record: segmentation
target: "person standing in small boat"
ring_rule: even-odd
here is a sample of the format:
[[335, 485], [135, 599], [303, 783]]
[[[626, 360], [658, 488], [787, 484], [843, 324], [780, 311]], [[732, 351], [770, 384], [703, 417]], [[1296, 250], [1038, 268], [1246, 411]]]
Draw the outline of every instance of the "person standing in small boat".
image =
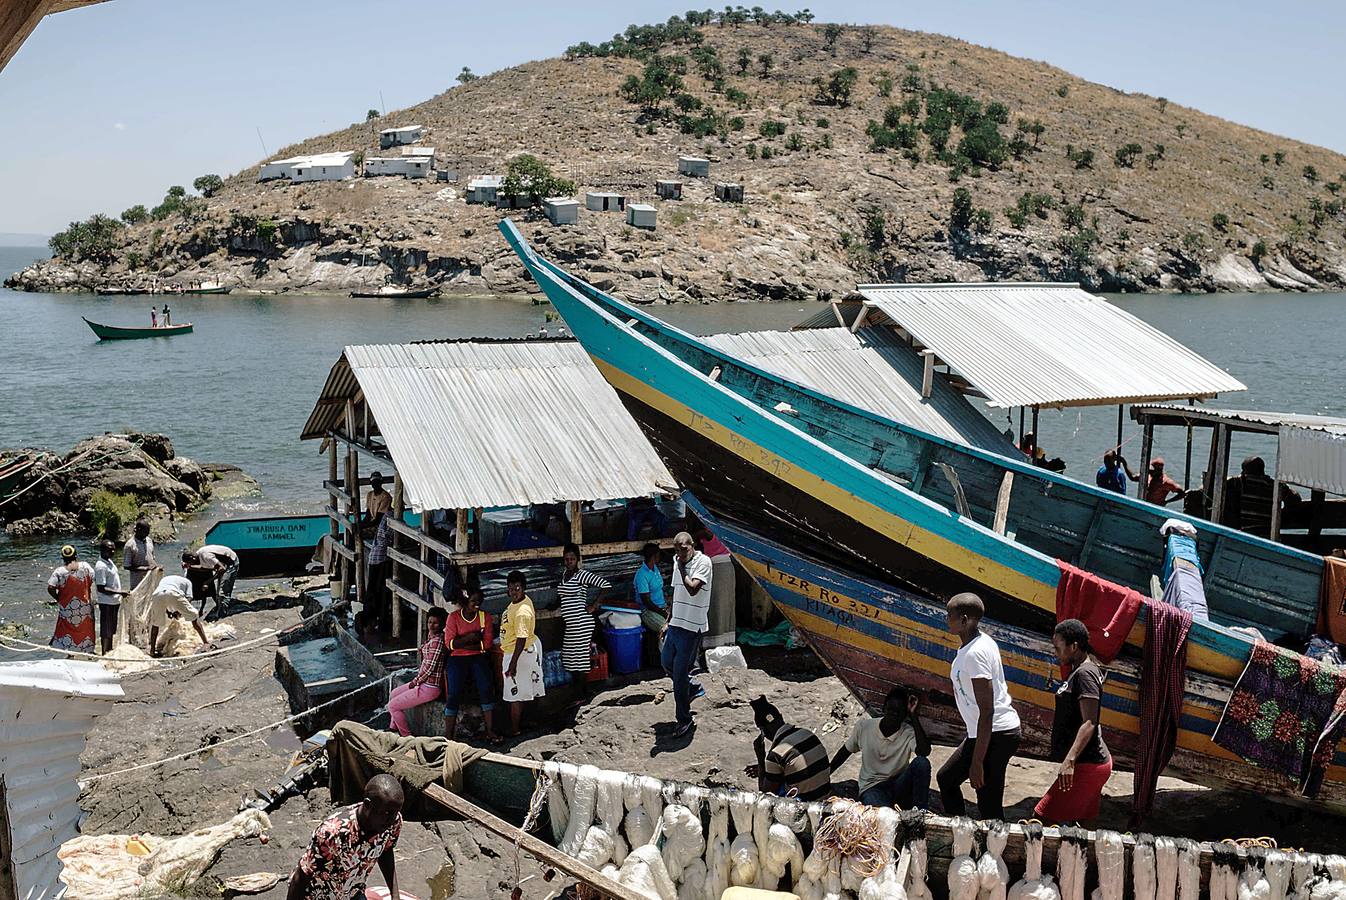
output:
[[47, 584], [48, 592], [58, 605], [58, 617], [50, 645], [55, 648], [91, 654], [95, 652], [95, 631], [92, 602], [94, 580], [94, 570], [88, 563], [77, 559], [77, 550], [68, 544], [61, 548], [62, 564], [53, 570]]
[[969, 781], [976, 792], [979, 818], [1004, 820], [1003, 799], [1007, 766], [1017, 751], [1021, 738], [1020, 719], [1011, 702], [998, 644], [979, 628], [985, 605], [976, 594], [965, 592], [954, 596], [947, 602], [947, 628], [962, 641], [951, 668], [951, 679], [957, 707], [966, 727], [967, 736], [939, 770], [937, 779], [945, 815], [964, 816], [966, 807], [961, 786]]
[[592, 591], [610, 591], [613, 587], [607, 579], [589, 570], [582, 568], [580, 548], [575, 544], [567, 542], [563, 551], [564, 568], [557, 589], [560, 601], [560, 609], [564, 623], [563, 662], [565, 669], [576, 679], [583, 680], [592, 669], [591, 644], [595, 627], [595, 614], [599, 605], [599, 598], [591, 596]]
[[1112, 772], [1112, 760], [1102, 736], [1100, 718], [1102, 687], [1105, 675], [1091, 655], [1088, 629], [1079, 619], [1067, 619], [1056, 626], [1052, 640], [1060, 665], [1070, 673], [1057, 691], [1050, 747], [1050, 759], [1061, 763], [1058, 777], [1035, 807], [1035, 814], [1048, 823], [1087, 823], [1098, 816], [1102, 791]]
[[164, 327], [171, 327], [172, 324], [171, 319], [171, 311], [168, 303], [166, 301], [163, 306], [162, 313], [163, 323]]
[[151, 328], [158, 328], [158, 317], [157, 308], [152, 305], [150, 310], [151, 322]]

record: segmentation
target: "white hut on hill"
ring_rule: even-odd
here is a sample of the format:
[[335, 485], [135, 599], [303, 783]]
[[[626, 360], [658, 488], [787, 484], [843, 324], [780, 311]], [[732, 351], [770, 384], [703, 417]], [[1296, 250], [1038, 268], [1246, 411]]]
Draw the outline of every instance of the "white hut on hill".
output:
[[387, 149], [398, 145], [409, 144], [421, 139], [424, 127], [418, 124], [381, 130], [379, 134], [380, 144], [380, 149]]
[[295, 182], [322, 180], [340, 180], [355, 176], [354, 151], [339, 151], [335, 152], [302, 156], [272, 161], [262, 164], [259, 173], [258, 181], [285, 179]]
[[0, 861], [0, 873], [8, 863], [17, 900], [39, 900], [61, 894], [59, 848], [66, 841], [77, 836], [82, 813], [79, 804], [80, 759], [87, 735], [97, 717], [111, 710], [112, 704], [124, 696], [117, 677], [98, 663], [67, 661], [0, 663], [0, 830], [0, 844], [4, 844], [10, 858]]

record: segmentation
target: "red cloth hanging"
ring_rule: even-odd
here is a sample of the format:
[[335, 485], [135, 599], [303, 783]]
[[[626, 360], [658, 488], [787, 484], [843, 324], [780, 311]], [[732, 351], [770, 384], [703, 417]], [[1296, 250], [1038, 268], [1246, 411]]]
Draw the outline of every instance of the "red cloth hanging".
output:
[[1157, 779], [1170, 760], [1175, 748], [1184, 693], [1187, 652], [1186, 640], [1193, 621], [1191, 614], [1165, 603], [1147, 601], [1147, 626], [1140, 685], [1140, 736], [1135, 763], [1132, 824], [1136, 825], [1152, 808]]
[[1136, 591], [1111, 582], [1058, 559], [1061, 576], [1058, 583], [1056, 610], [1058, 623], [1072, 618], [1081, 620], [1089, 630], [1091, 649], [1101, 663], [1111, 662], [1118, 656], [1138, 616], [1145, 599]]

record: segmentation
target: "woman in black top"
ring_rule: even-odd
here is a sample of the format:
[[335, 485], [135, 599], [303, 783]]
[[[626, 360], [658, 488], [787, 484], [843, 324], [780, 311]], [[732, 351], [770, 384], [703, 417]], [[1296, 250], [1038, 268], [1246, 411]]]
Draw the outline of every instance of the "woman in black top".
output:
[[1103, 740], [1100, 723], [1102, 687], [1105, 676], [1101, 668], [1090, 656], [1089, 634], [1086, 626], [1076, 618], [1058, 623], [1053, 634], [1053, 643], [1060, 665], [1070, 673], [1057, 691], [1050, 752], [1051, 759], [1061, 763], [1057, 779], [1035, 807], [1036, 816], [1048, 822], [1085, 822], [1097, 817], [1103, 788], [1112, 772], [1112, 759]]

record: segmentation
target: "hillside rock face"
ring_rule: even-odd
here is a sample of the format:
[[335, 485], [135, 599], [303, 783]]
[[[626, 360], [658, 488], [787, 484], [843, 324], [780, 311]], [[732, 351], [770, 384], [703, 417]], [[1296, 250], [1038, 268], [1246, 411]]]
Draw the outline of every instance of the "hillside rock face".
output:
[[[643, 64], [624, 58], [551, 59], [508, 69], [445, 92], [415, 107], [282, 149], [276, 157], [335, 150], [376, 151], [378, 129], [413, 123], [426, 127], [423, 145], [436, 147], [436, 167], [455, 171], [458, 183], [383, 177], [312, 183], [257, 182], [255, 165], [237, 175], [190, 213], [126, 228], [115, 251], [103, 262], [51, 259], [11, 276], [7, 285], [24, 290], [86, 290], [98, 285], [170, 283], [217, 277], [243, 290], [339, 292], [394, 283], [439, 286], [443, 292], [518, 292], [532, 288], [494, 226], [510, 214], [539, 248], [592, 283], [638, 302], [836, 298], [870, 281], [1067, 280], [1108, 291], [1339, 290], [1346, 282], [1346, 220], [1338, 194], [1346, 185], [1346, 157], [1234, 124], [1157, 98], [1122, 93], [1037, 63], [944, 37], [885, 28], [847, 28], [830, 49], [821, 26], [744, 25], [699, 30], [724, 67], [720, 85], [700, 75], [689, 45], [666, 45], [661, 53], [689, 57], [683, 92], [718, 115], [717, 133], [698, 138], [679, 129], [671, 102], [654, 115], [621, 98], [618, 87]], [[552, 226], [535, 211], [504, 212], [463, 202], [465, 182], [479, 174], [503, 174], [508, 160], [526, 151], [585, 190], [615, 191], [657, 208], [658, 226], [652, 233], [626, 226], [623, 214], [581, 211], [578, 226]], [[955, 167], [930, 144], [920, 110], [933, 89], [949, 89], [1003, 110], [998, 130], [1007, 140], [1019, 136], [1019, 152], [995, 167]], [[706, 156], [711, 162], [711, 179], [685, 178], [682, 201], [657, 200], [654, 181], [677, 176], [678, 155]], [[875, 151], [867, 130], [886, 118], [917, 127], [912, 149]], [[815, 81], [848, 66], [857, 76], [848, 105], [820, 104]], [[972, 228], [953, 220], [954, 193], [965, 188], [979, 217]], [[713, 181], [736, 181], [746, 189], [743, 204], [716, 202]], [[745, 49], [754, 61], [742, 74], [735, 62]], [[766, 53], [774, 60], [765, 78], [756, 60]], [[947, 146], [955, 150], [963, 134], [955, 124]], [[918, 112], [897, 113], [891, 108], [914, 102]]]

